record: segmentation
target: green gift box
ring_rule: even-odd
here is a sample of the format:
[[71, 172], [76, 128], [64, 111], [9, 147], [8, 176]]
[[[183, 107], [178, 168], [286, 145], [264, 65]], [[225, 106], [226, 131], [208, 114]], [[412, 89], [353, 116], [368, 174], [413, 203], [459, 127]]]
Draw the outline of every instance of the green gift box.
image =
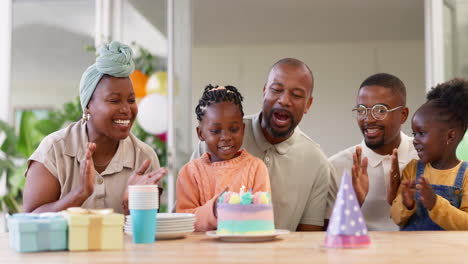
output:
[[45, 213], [41, 214], [29, 213], [19, 213], [8, 217], [9, 238], [10, 246], [20, 252], [56, 251], [67, 249], [67, 223], [64, 217], [57, 213]]

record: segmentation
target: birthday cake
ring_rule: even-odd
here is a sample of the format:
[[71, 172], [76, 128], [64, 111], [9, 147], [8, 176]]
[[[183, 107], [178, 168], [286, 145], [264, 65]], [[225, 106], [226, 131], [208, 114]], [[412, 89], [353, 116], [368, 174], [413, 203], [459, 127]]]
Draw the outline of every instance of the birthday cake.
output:
[[228, 235], [249, 235], [270, 234], [274, 233], [274, 217], [270, 194], [266, 192], [257, 192], [253, 194], [250, 192], [243, 192], [242, 189], [240, 193], [230, 192], [225, 192], [218, 198], [217, 209], [218, 221], [217, 234]]

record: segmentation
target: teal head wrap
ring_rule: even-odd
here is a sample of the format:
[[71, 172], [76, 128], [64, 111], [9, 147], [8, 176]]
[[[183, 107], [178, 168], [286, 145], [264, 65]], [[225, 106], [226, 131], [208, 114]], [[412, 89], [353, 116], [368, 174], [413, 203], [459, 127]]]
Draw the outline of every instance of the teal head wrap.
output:
[[116, 77], [129, 77], [134, 70], [135, 66], [132, 57], [132, 51], [130, 47], [117, 41], [115, 41], [105, 45], [98, 50], [98, 56], [95, 63], [89, 67], [87, 69], [83, 74], [80, 83], [80, 99], [82, 110], [84, 112], [95, 90], [97, 85], [103, 76], [105, 74]]

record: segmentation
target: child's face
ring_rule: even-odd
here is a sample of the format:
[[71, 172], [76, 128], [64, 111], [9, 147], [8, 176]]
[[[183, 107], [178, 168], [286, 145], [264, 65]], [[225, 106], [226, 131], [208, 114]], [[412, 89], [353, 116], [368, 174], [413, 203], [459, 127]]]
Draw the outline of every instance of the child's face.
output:
[[436, 112], [429, 108], [422, 107], [414, 115], [412, 121], [412, 127], [414, 139], [413, 144], [422, 163], [433, 163], [441, 160], [444, 155], [446, 155], [445, 151], [447, 143], [446, 129], [446, 125], [434, 118]]
[[205, 142], [211, 157], [212, 162], [227, 160], [234, 158], [242, 145], [245, 125], [244, 125], [241, 113], [238, 106], [231, 102], [221, 102], [216, 104], [208, 106], [202, 119], [197, 128], [197, 133], [200, 140]]

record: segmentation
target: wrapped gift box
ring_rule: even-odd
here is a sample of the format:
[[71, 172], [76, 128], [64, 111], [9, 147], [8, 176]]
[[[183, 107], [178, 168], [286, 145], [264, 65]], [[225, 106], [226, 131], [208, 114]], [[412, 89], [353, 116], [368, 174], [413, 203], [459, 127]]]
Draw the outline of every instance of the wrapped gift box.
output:
[[62, 212], [62, 213], [67, 220], [69, 228], [68, 237], [68, 250], [73, 251], [98, 250], [117, 250], [123, 248], [123, 235], [124, 215], [115, 213], [114, 214], [112, 209], [89, 210], [81, 208], [70, 208]]
[[67, 222], [59, 213], [45, 213], [41, 214], [29, 213], [20, 213], [8, 217], [9, 239], [11, 247], [20, 252], [29, 252], [63, 250], [67, 250]]

